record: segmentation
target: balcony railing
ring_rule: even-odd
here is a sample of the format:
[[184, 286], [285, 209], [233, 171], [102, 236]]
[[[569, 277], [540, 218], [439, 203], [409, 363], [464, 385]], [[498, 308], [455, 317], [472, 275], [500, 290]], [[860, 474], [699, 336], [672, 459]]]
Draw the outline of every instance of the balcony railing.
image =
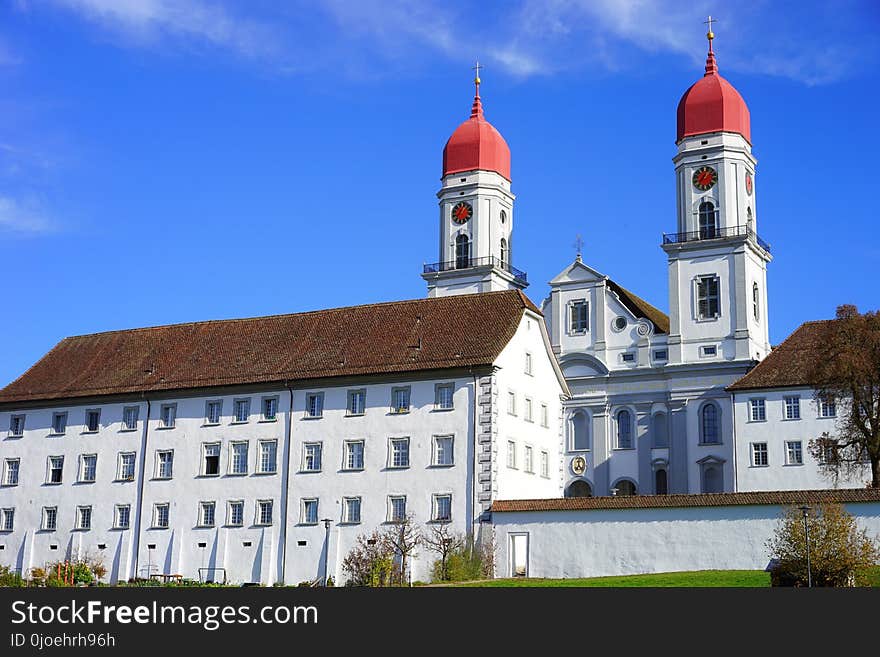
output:
[[526, 273], [514, 267], [509, 263], [493, 256], [488, 256], [479, 258], [461, 259], [424, 265], [423, 272], [426, 274], [443, 272], [457, 270], [462, 270], [476, 267], [489, 266], [496, 267], [511, 274], [517, 282], [528, 285]]
[[663, 244], [670, 244], [721, 239], [738, 236], [746, 236], [754, 239], [758, 245], [769, 253], [771, 250], [770, 245], [759, 236], [752, 230], [745, 226], [736, 226], [728, 228], [710, 228], [697, 231], [667, 234], [663, 234]]

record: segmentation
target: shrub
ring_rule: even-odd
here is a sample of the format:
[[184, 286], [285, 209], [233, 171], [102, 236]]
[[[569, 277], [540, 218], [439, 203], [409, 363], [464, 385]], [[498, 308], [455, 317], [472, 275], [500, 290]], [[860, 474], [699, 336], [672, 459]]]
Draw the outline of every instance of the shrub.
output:
[[355, 545], [345, 558], [343, 562], [343, 571], [347, 576], [346, 586], [360, 586], [381, 587], [390, 585], [394, 569], [393, 554], [389, 546], [377, 530], [370, 535], [359, 534]]
[[26, 583], [23, 579], [20, 574], [10, 569], [8, 566], [0, 565], [0, 587], [13, 587], [17, 588], [26, 586]]
[[[840, 504], [820, 504], [809, 512], [807, 519], [809, 543], [810, 572], [814, 586], [827, 587], [861, 586], [866, 584], [870, 569], [880, 561], [880, 551], [864, 529], [860, 531], [855, 520]], [[806, 586], [808, 582], [807, 569], [807, 554], [803, 515], [799, 509], [793, 507], [786, 511], [767, 546], [772, 556], [778, 560], [771, 572], [771, 585], [776, 586]]]
[[457, 541], [447, 554], [445, 568], [442, 559], [435, 560], [432, 569], [432, 581], [449, 581], [454, 582], [484, 579], [493, 577], [494, 549], [491, 543], [479, 543], [475, 541], [473, 536], [469, 534], [464, 540]]

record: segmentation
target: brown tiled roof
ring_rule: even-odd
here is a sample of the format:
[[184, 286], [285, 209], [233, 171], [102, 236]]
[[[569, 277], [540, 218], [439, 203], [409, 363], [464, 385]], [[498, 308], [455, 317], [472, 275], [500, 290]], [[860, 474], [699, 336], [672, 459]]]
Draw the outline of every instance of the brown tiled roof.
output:
[[515, 333], [525, 309], [541, 314], [531, 301], [518, 290], [355, 306], [302, 313], [245, 319], [210, 321], [101, 333], [64, 339], [20, 377], [0, 391], [0, 403], [84, 397], [103, 395], [373, 374], [401, 373], [492, 364]]
[[826, 503], [880, 502], [880, 489], [872, 488], [851, 489], [807, 490], [702, 494], [647, 495], [513, 500], [498, 500], [492, 503], [491, 512], [572, 511], [588, 510], [723, 506], [734, 505], [793, 505]]
[[726, 389], [732, 391], [769, 388], [780, 388], [812, 385], [816, 383], [814, 372], [822, 352], [822, 346], [827, 343], [827, 336], [835, 324], [835, 320], [818, 320], [804, 323], [779, 345], [772, 350], [765, 359], [744, 376]]
[[637, 317], [649, 319], [654, 324], [656, 333], [668, 334], [669, 330], [669, 317], [664, 313], [646, 301], [621, 286], [610, 279], [606, 279], [607, 284], [617, 295], [623, 304]]

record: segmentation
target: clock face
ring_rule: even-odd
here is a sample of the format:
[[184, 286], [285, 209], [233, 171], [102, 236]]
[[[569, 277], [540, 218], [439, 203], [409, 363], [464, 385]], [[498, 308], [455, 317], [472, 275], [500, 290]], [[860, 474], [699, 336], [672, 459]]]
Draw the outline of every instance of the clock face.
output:
[[751, 195], [753, 190], [753, 181], [752, 176], [750, 172], [745, 172], [745, 184], [746, 190], [748, 195]]
[[705, 191], [711, 189], [716, 184], [718, 177], [717, 172], [712, 167], [704, 166], [695, 171], [692, 180], [694, 186], [701, 191]]
[[464, 201], [460, 201], [452, 208], [451, 217], [453, 222], [457, 224], [464, 224], [473, 216], [473, 209], [471, 205]]

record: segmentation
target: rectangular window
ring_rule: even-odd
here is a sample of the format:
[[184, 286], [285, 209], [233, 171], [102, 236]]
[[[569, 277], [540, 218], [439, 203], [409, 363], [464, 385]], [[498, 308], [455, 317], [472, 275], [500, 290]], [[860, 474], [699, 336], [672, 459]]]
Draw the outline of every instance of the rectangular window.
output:
[[231, 445], [231, 474], [242, 475], [247, 474], [248, 470], [248, 462], [249, 442], [233, 442]]
[[524, 411], [524, 420], [528, 422], [533, 422], [533, 404], [531, 398], [525, 398]]
[[25, 424], [25, 420], [26, 416], [23, 413], [18, 415], [12, 415], [10, 418], [10, 423], [9, 434], [15, 437], [19, 437], [23, 435]]
[[199, 507], [199, 527], [213, 527], [215, 524], [215, 519], [216, 503], [212, 501], [208, 502], [200, 502]]
[[392, 394], [391, 413], [405, 413], [410, 411], [410, 387], [397, 387], [392, 389]]
[[545, 404], [541, 404], [541, 426], [546, 428], [549, 427], [549, 421], [548, 406]]
[[720, 316], [719, 291], [719, 278], [712, 276], [705, 276], [697, 279], [697, 312], [699, 319], [711, 319]]
[[701, 346], [700, 349], [701, 356], [707, 357], [716, 356], [717, 354], [717, 348], [714, 344], [709, 346]]
[[834, 397], [826, 396], [820, 399], [820, 417], [825, 418], [836, 417], [836, 403]]
[[14, 517], [15, 509], [11, 508], [4, 508], [0, 514], [0, 530], [10, 532], [14, 530]]
[[43, 507], [42, 529], [45, 531], [55, 531], [57, 528], [57, 507]]
[[157, 466], [156, 477], [160, 479], [171, 479], [173, 474], [173, 450], [165, 450], [163, 451], [157, 451]]
[[533, 375], [532, 368], [532, 354], [528, 352], [525, 353], [524, 369], [524, 373], [528, 375]]
[[571, 303], [570, 308], [570, 333], [583, 333], [587, 331], [589, 326], [588, 313], [588, 302], [584, 300], [579, 300]]
[[207, 443], [203, 445], [203, 462], [202, 475], [209, 476], [219, 475], [220, 471], [220, 454], [221, 448], [220, 443]]
[[786, 441], [786, 465], [803, 465], [802, 443], [801, 441]]
[[257, 524], [265, 526], [272, 524], [272, 509], [274, 505], [271, 500], [257, 500]]
[[205, 423], [210, 425], [219, 424], [221, 420], [222, 408], [222, 400], [212, 400], [206, 402], [206, 412]]
[[262, 417], [263, 421], [274, 421], [277, 417], [279, 398], [274, 396], [272, 397], [264, 397], [262, 400]]
[[344, 522], [349, 523], [361, 523], [361, 497], [343, 498], [344, 508]]
[[231, 526], [243, 526], [244, 508], [244, 501], [240, 500], [228, 501], [228, 524]]
[[344, 448], [344, 469], [349, 470], [362, 470], [364, 467], [364, 441], [360, 440], [345, 441]]
[[124, 504], [126, 505], [116, 505], [114, 515], [114, 527], [117, 529], [129, 529], [130, 525], [130, 505]]
[[86, 411], [86, 426], [85, 431], [91, 433], [98, 432], [100, 427], [100, 419], [101, 413], [100, 409], [91, 409]]
[[302, 499], [302, 511], [301, 524], [311, 524], [313, 525], [318, 523], [318, 499]]
[[749, 400], [750, 406], [750, 420], [754, 422], [762, 422], [766, 420], [765, 400], [762, 398], [754, 398]]
[[524, 471], [528, 473], [534, 473], [533, 464], [533, 447], [526, 445], [524, 448]]
[[452, 494], [435, 494], [433, 497], [433, 515], [432, 520], [436, 522], [450, 522], [452, 519]]
[[516, 449], [516, 443], [510, 439], [507, 444], [507, 467], [513, 469], [517, 468]]
[[260, 455], [259, 468], [259, 472], [263, 474], [268, 473], [275, 473], [277, 470], [277, 440], [265, 440], [259, 442]]
[[434, 465], [441, 466], [452, 466], [454, 463], [454, 440], [453, 436], [434, 436]]
[[129, 481], [134, 480], [135, 474], [135, 464], [136, 456], [134, 452], [119, 453], [118, 477], [120, 480]]
[[314, 472], [321, 471], [322, 467], [322, 443], [304, 443], [303, 466], [303, 470], [309, 472]]
[[516, 415], [516, 394], [512, 391], [508, 391], [508, 401], [507, 410], [508, 414], [512, 415]]
[[752, 443], [752, 465], [758, 467], [766, 466], [769, 464], [768, 457], [768, 450], [766, 441], [761, 443]]
[[635, 354], [633, 353], [624, 353], [620, 355], [623, 362], [635, 362]]
[[454, 388], [453, 384], [440, 384], [436, 386], [435, 403], [436, 408], [442, 410], [453, 409], [453, 394]]
[[786, 396], [784, 399], [784, 418], [787, 420], [799, 420], [801, 416], [800, 411], [800, 396]]
[[170, 521], [170, 505], [167, 503], [154, 503], [153, 526], [155, 528], [165, 529], [169, 527]]
[[77, 518], [76, 529], [85, 530], [91, 529], [92, 506], [79, 506], [77, 509]]
[[139, 406], [129, 406], [123, 408], [123, 430], [136, 430], [137, 426], [139, 411]]
[[541, 451], [541, 476], [549, 479], [549, 453], [545, 451]]
[[67, 422], [67, 412], [57, 412], [53, 413], [52, 428], [52, 433], [55, 435], [60, 435], [65, 434]]
[[97, 455], [91, 454], [93, 455], [82, 455], [80, 461], [80, 482], [89, 483], [95, 482], [96, 478], [96, 473]]
[[160, 408], [160, 424], [161, 428], [173, 428], [175, 425], [177, 404], [163, 404]]
[[47, 483], [52, 484], [58, 484], [62, 483], [62, 476], [64, 460], [64, 456], [49, 456], [49, 469]]
[[409, 438], [392, 438], [390, 441], [390, 454], [389, 467], [396, 468], [406, 468], [410, 466], [409, 443]]
[[323, 411], [323, 401], [324, 397], [323, 393], [310, 393], [306, 395], [306, 416], [312, 418], [317, 418], [322, 417]]
[[366, 393], [365, 389], [361, 389], [357, 390], [348, 390], [347, 414], [351, 416], [358, 415], [363, 415], [365, 411], [365, 401]]
[[403, 522], [406, 518], [406, 496], [389, 496], [389, 514], [388, 518], [389, 522]]
[[249, 421], [250, 411], [250, 399], [246, 398], [247, 399], [238, 399], [234, 400], [233, 410], [234, 422], [239, 423], [244, 423]]
[[19, 482], [20, 459], [16, 458], [9, 458], [4, 460], [3, 485], [6, 486], [16, 486]]
[[654, 350], [654, 359], [657, 361], [668, 361], [668, 350], [665, 349], [661, 350]]

